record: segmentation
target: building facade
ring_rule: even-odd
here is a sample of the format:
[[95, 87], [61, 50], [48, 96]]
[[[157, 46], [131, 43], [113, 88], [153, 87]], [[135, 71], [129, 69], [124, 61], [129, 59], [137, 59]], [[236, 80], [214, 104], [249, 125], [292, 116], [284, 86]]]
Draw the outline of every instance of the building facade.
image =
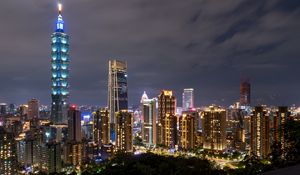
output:
[[284, 106], [280, 106], [276, 111], [273, 121], [273, 139], [274, 143], [280, 143], [282, 147], [283, 148], [284, 148], [286, 144], [285, 145], [284, 130], [285, 130], [284, 126], [287, 121], [291, 116], [291, 112], [289, 111], [288, 107]]
[[62, 161], [61, 157], [62, 153], [61, 144], [59, 143], [51, 142], [53, 143], [48, 143], [46, 146], [46, 150], [45, 150], [47, 161], [47, 173], [57, 173], [61, 172], [62, 168]]
[[246, 148], [246, 140], [245, 133], [246, 135], [245, 128], [245, 116], [247, 115], [245, 111], [239, 108], [235, 107], [231, 108], [230, 107], [227, 111], [227, 130], [226, 128], [227, 135], [227, 139], [229, 139], [229, 146], [233, 149], [241, 151], [244, 151]]
[[163, 134], [162, 141], [162, 145], [169, 148], [175, 148], [175, 145], [177, 145], [177, 117], [175, 115], [167, 113], [165, 117], [162, 124], [162, 130]]
[[267, 107], [261, 106], [256, 106], [253, 110], [251, 117], [251, 142], [250, 140], [251, 153], [261, 158], [267, 158], [267, 157], [271, 150], [270, 151], [271, 146], [270, 142], [270, 118], [269, 113], [266, 108]]
[[81, 122], [81, 112], [75, 108], [77, 107], [75, 106], [71, 106], [68, 112], [68, 141], [73, 142], [81, 142], [82, 140]]
[[7, 104], [5, 103], [0, 103], [0, 117], [2, 115], [6, 115], [7, 113]]
[[31, 99], [28, 103], [28, 108], [27, 119], [30, 120], [39, 118], [39, 101], [36, 99]]
[[207, 108], [202, 112], [201, 116], [203, 119], [202, 123], [203, 125], [204, 140], [203, 147], [205, 149], [216, 151], [221, 151], [225, 149], [226, 147], [226, 110], [220, 107], [216, 106], [211, 106]]
[[115, 139], [116, 129], [115, 130], [116, 118], [116, 112], [120, 111], [121, 110], [127, 110], [128, 108], [128, 97], [127, 76], [127, 63], [122, 61], [116, 60], [110, 60], [109, 62], [109, 66], [108, 87], [108, 106], [110, 118], [110, 125], [111, 139], [114, 143]]
[[6, 130], [2, 127], [0, 127], [0, 174], [3, 175], [12, 175], [17, 174], [17, 166], [16, 147], [16, 142], [15, 142], [13, 134], [5, 131]]
[[190, 109], [194, 108], [194, 89], [192, 88], [187, 88], [189, 89], [184, 89], [184, 91], [182, 97], [182, 105], [183, 111], [186, 111]]
[[132, 152], [133, 150], [133, 114], [125, 110], [124, 110], [116, 113], [116, 150], [127, 152]]
[[[157, 144], [160, 144], [165, 145], [165, 131], [167, 131], [165, 127], [166, 127], [166, 120], [168, 121], [172, 118], [177, 117], [175, 116], [176, 110], [176, 97], [174, 96], [172, 91], [167, 90], [163, 90], [158, 97], [158, 116], [157, 135]], [[167, 118], [168, 115], [168, 120]], [[173, 118], [172, 121], [174, 120]]]
[[93, 113], [93, 139], [95, 143], [99, 149], [104, 145], [106, 145], [110, 143], [109, 124], [109, 113], [108, 109], [102, 108]]
[[250, 80], [244, 79], [246, 80], [242, 80], [240, 86], [240, 105], [245, 106], [250, 106], [251, 102], [251, 85], [249, 81]]
[[145, 91], [144, 93], [141, 100], [142, 112], [142, 138], [144, 143], [149, 146], [152, 145], [156, 145], [156, 122], [156, 112], [157, 100], [156, 98], [150, 99], [148, 97]]
[[197, 118], [195, 118], [199, 115], [194, 115], [190, 113], [186, 112], [187, 113], [183, 113], [179, 120], [179, 148], [185, 150], [189, 150], [194, 149], [196, 145], [197, 127]]
[[64, 151], [63, 149], [64, 155], [64, 163], [65, 165], [69, 165], [75, 167], [80, 166], [82, 165], [83, 153], [83, 144], [79, 142], [69, 142], [64, 144]]
[[25, 156], [24, 154], [25, 161], [24, 163], [26, 167], [30, 167], [33, 169], [31, 170], [36, 170], [40, 169], [41, 165], [41, 155], [43, 140], [43, 135], [42, 130], [41, 130], [38, 128], [31, 128], [27, 133], [26, 131], [25, 144]]
[[56, 25], [56, 30], [51, 36], [51, 40], [52, 44], [51, 45], [52, 49], [51, 56], [51, 88], [52, 86], [51, 94], [52, 98], [51, 115], [51, 120], [54, 124], [58, 124], [67, 123], [67, 114], [69, 103], [69, 65], [70, 61], [69, 54], [69, 36], [65, 33], [64, 28], [64, 22], [61, 14], [62, 12], [62, 4], [59, 3], [58, 6], [59, 13]]

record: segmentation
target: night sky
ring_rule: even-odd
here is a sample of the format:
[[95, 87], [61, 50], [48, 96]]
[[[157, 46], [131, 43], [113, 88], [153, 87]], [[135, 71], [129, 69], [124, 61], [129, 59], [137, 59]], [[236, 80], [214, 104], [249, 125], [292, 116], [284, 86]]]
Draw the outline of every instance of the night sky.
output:
[[[181, 105], [181, 97], [183, 88], [195, 88], [196, 106], [212, 104], [229, 105], [238, 100], [239, 96], [239, 84], [242, 77], [250, 77], [252, 88], [252, 105], [261, 104], [283, 105], [300, 104], [300, 45], [300, 0], [63, 0], [64, 8], [63, 16], [65, 23], [66, 31], [70, 36], [71, 58], [70, 99], [71, 103], [106, 106], [107, 93], [108, 59], [115, 58], [128, 61], [128, 74], [129, 100], [130, 104], [138, 104], [144, 90], [146, 90], [149, 97], [157, 96], [162, 88], [174, 90], [178, 100], [178, 105]], [[14, 103], [21, 104], [33, 97], [39, 98], [42, 104], [50, 104], [51, 99], [50, 92], [50, 51], [50, 35], [54, 32], [57, 15], [56, 0], [1, 0], [0, 5], [0, 102]]]

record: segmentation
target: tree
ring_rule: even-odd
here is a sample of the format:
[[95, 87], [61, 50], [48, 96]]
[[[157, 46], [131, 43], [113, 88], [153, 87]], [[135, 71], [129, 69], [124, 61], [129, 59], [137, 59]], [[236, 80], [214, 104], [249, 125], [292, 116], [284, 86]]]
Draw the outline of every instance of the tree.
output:
[[216, 168], [212, 163], [205, 159], [200, 159], [195, 157], [189, 158], [182, 157], [162, 156], [150, 153], [143, 154], [138, 156], [130, 154], [120, 153], [115, 156], [110, 162], [106, 164], [102, 171], [97, 174], [104, 175], [117, 175], [128, 174], [151, 175], [185, 174], [189, 175], [190, 174], [225, 174], [225, 171]]
[[242, 167], [244, 168], [242, 168], [236, 172], [233, 174], [236, 174], [251, 175], [258, 174], [265, 171], [266, 169], [270, 168], [262, 163], [260, 159], [256, 155], [252, 154], [250, 155], [245, 156], [244, 160], [240, 162], [240, 166]]
[[137, 146], [144, 146], [142, 138], [138, 136], [136, 136], [135, 138], [134, 136], [133, 144]]
[[300, 162], [300, 123], [299, 121], [295, 121], [290, 119], [285, 123], [284, 128], [285, 146], [284, 151], [285, 155], [285, 159], [289, 162], [286, 163], [295, 163]]
[[283, 156], [282, 144], [280, 143], [275, 142], [271, 147], [270, 159], [272, 163], [273, 166], [278, 167], [282, 167], [284, 164], [284, 160], [283, 158], [284, 154]]

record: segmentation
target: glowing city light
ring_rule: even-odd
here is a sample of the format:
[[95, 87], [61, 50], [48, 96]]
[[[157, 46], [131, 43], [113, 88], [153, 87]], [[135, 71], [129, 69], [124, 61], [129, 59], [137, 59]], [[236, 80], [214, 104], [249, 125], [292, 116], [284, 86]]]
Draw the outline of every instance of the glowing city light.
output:
[[58, 10], [60, 14], [62, 11], [63, 6], [62, 5], [60, 1], [58, 4]]
[[47, 138], [50, 137], [50, 133], [48, 132], [45, 133], [45, 134]]
[[92, 117], [89, 115], [84, 115], [83, 118], [86, 119], [90, 119]]

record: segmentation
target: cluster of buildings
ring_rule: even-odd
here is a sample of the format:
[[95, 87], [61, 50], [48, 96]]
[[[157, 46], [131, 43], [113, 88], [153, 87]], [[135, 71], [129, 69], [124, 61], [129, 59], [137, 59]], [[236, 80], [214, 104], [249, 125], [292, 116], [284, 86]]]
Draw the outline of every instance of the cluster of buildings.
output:
[[299, 115], [295, 108], [284, 106], [274, 107], [270, 107], [263, 105], [252, 107], [250, 105], [250, 85], [249, 81], [242, 81], [240, 88], [240, 101], [226, 108], [214, 105], [198, 108], [194, 106], [194, 100], [193, 89], [185, 89], [182, 97], [183, 101], [182, 106], [182, 111], [178, 112], [176, 102], [176, 98], [173, 92], [168, 90], [163, 90], [157, 98], [149, 99], [145, 92], [141, 98], [142, 114], [142, 123], [141, 136], [146, 146], [161, 146], [170, 149], [174, 149], [180, 151], [190, 151], [196, 148], [202, 148], [208, 151], [215, 152], [234, 152], [236, 151], [248, 154], [254, 154], [261, 158], [267, 158], [271, 152], [271, 146], [275, 143], [281, 144], [283, 149], [285, 147], [284, 132], [285, 132], [284, 125], [288, 120], [299, 120]]
[[[154, 98], [149, 98], [145, 91], [138, 107], [139, 113], [128, 109], [127, 63], [119, 60], [109, 60], [108, 93], [107, 107], [101, 108], [81, 109], [69, 103], [69, 37], [64, 31], [64, 22], [62, 16], [62, 6], [59, 2], [58, 8], [59, 13], [55, 32], [51, 36], [51, 110], [48, 111], [46, 107], [40, 105], [38, 99], [30, 99], [26, 105], [18, 106], [14, 105], [0, 104], [0, 174], [11, 175], [20, 173], [39, 172], [48, 173], [79, 170], [82, 165], [92, 163], [98, 163], [108, 158], [114, 153], [119, 151], [128, 152], [134, 152], [134, 139], [139, 136], [144, 146], [150, 150], [157, 147], [178, 151], [190, 151], [196, 148], [201, 148], [214, 152], [224, 152], [237, 151], [254, 154], [262, 158], [267, 157], [270, 152], [271, 145], [276, 142], [285, 145], [283, 124], [289, 119], [297, 119], [296, 110], [288, 107], [272, 107], [262, 106], [250, 107], [250, 81], [242, 81], [240, 89], [240, 101], [227, 108], [214, 105], [206, 107], [196, 107], [194, 101], [194, 89], [190, 88], [184, 89], [182, 97], [182, 106], [178, 108], [177, 99], [174, 92], [170, 90], [163, 90]], [[82, 114], [84, 110], [93, 110], [92, 116]]]

